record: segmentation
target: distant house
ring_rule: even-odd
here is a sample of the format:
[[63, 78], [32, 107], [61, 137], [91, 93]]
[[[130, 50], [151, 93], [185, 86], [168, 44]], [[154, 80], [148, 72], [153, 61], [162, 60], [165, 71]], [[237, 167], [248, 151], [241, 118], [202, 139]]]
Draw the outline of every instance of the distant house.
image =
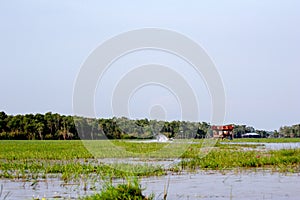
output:
[[230, 137], [228, 138], [233, 139], [233, 134], [234, 136], [233, 132], [234, 126], [232, 125], [223, 125], [221, 126], [211, 126], [211, 128], [213, 132], [213, 137], [216, 138], [220, 138], [225, 139], [223, 138]]
[[243, 134], [242, 137], [243, 138], [260, 138], [261, 136], [259, 134], [255, 133], [245, 133], [247, 134]]

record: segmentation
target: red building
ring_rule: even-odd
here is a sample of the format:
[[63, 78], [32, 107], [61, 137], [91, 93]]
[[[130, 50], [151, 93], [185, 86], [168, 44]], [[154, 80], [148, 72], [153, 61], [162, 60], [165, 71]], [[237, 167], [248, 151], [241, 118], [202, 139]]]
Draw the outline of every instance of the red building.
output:
[[220, 138], [225, 139], [223, 138], [230, 137], [228, 138], [233, 139], [234, 135], [233, 132], [234, 126], [232, 125], [225, 125], [221, 126], [211, 126], [211, 128], [213, 132], [213, 137], [216, 138]]

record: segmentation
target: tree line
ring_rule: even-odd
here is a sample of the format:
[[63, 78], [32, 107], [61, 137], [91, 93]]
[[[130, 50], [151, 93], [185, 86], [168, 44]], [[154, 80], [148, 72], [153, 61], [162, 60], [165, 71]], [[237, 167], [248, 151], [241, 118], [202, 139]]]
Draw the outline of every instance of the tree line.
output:
[[300, 137], [300, 124], [296, 124], [298, 125], [286, 126], [280, 127], [279, 131], [274, 133], [275, 137], [292, 137], [290, 138], [296, 137]]
[[[153, 139], [159, 134], [163, 134], [170, 138], [204, 138], [207, 133], [212, 137], [212, 132], [210, 128], [210, 124], [205, 122], [171, 121], [172, 122], [144, 119], [138, 119], [134, 120], [123, 117], [119, 118], [114, 117], [109, 119], [100, 118], [100, 119], [72, 116], [67, 116], [49, 112], [42, 114], [8, 115], [4, 112], [0, 112], [0, 139], [29, 140], [56, 140], [87, 139], [91, 140], [106, 139]], [[300, 137], [300, 124], [289, 127], [285, 126], [280, 128], [279, 131], [269, 132], [262, 130], [256, 130], [252, 127], [244, 125], [234, 125], [234, 138], [240, 138], [244, 133], [256, 132], [262, 137]]]
[[0, 139], [31, 140], [47, 140], [96, 139], [152, 139], [158, 134], [163, 134], [170, 138], [204, 138], [209, 128], [209, 124], [205, 122], [197, 122], [175, 121], [170, 122], [144, 119], [133, 120], [123, 117], [119, 118], [101, 119], [90, 118], [74, 116], [67, 116], [49, 112], [42, 114], [8, 115], [3, 110], [0, 114]]

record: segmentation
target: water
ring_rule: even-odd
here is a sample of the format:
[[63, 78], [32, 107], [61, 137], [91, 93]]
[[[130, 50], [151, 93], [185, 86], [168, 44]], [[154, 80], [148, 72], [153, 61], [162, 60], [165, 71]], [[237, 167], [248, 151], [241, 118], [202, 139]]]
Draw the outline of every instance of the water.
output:
[[263, 144], [267, 150], [273, 150], [288, 149], [293, 149], [300, 148], [300, 142], [296, 143], [263, 143]]
[[[172, 175], [160, 177], [143, 178], [141, 182], [142, 186], [147, 188], [143, 193], [147, 195], [154, 193], [157, 199], [162, 199], [164, 190], [167, 186], [169, 181], [168, 194], [168, 200], [199, 199], [210, 199], [226, 200], [231, 199], [235, 200], [252, 199], [273, 199], [277, 200], [286, 199], [298, 200], [300, 193], [300, 174], [295, 173], [289, 174], [272, 173], [268, 171], [260, 171], [256, 172], [250, 171], [236, 173], [229, 171], [224, 174], [220, 172], [210, 171], [200, 171], [194, 174]], [[101, 182], [85, 181], [81, 180], [81, 182], [66, 184], [58, 178], [50, 178], [46, 180], [39, 180], [39, 183], [8, 180], [0, 180], [0, 185], [2, 184], [4, 189], [3, 194], [10, 193], [7, 199], [31, 199], [39, 196], [41, 199], [44, 195], [47, 199], [51, 198], [62, 199], [75, 199], [79, 197], [90, 195], [101, 189]], [[122, 182], [122, 180], [116, 180], [115, 183]], [[87, 189], [85, 190], [85, 185]]]
[[114, 158], [105, 158], [101, 159], [98, 159], [98, 163], [113, 164], [117, 163], [120, 164], [124, 163], [126, 164], [130, 163], [131, 164], [136, 164], [145, 165], [145, 164], [153, 166], [160, 166], [164, 168], [164, 169], [168, 169], [171, 166], [179, 163], [179, 162], [183, 160], [179, 158], [160, 159], [154, 158]]
[[300, 148], [300, 142], [290, 143], [264, 143], [246, 142], [221, 142], [221, 144], [226, 144], [243, 145], [259, 145], [258, 148], [259, 149], [273, 150], [290, 149], [295, 149]]
[[216, 199], [223, 200], [234, 199], [238, 200], [249, 199], [292, 199], [294, 200], [299, 199], [300, 191], [300, 174], [295, 174], [283, 175], [278, 173], [262, 172], [251, 172], [237, 173], [231, 172], [224, 174], [217, 172], [202, 172], [195, 174], [189, 174], [183, 175], [146, 179], [142, 182], [147, 188], [145, 192], [148, 193], [154, 192], [162, 197], [164, 189], [169, 180], [168, 199]]

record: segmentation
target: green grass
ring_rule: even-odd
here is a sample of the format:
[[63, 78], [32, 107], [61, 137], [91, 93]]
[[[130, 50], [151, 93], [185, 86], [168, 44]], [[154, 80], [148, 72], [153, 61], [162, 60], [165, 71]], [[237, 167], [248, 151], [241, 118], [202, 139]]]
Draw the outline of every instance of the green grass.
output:
[[123, 178], [129, 176], [158, 176], [167, 174], [165, 170], [159, 166], [146, 165], [138, 164], [128, 164], [124, 163], [120, 164], [103, 164], [95, 165], [87, 163], [86, 164], [82, 163], [73, 162], [63, 163], [56, 163], [29, 161], [24, 160], [19, 162], [7, 162], [5, 161], [0, 163], [0, 177], [5, 178], [14, 178], [29, 179], [46, 178], [48, 174], [61, 174], [61, 178], [67, 182], [71, 180], [77, 180], [82, 177], [87, 177], [91, 174], [97, 175], [101, 177]]
[[[99, 145], [99, 141], [84, 141], [85, 147], [92, 153], [95, 158], [154, 158], [158, 159], [171, 158], [177, 158], [181, 156], [191, 144], [185, 142], [175, 143], [177, 142], [167, 143], [144, 143], [136, 141], [115, 140], [111, 141], [105, 141]], [[201, 146], [202, 140], [197, 140], [197, 144]]]
[[103, 158], [178, 158], [190, 147], [201, 148], [202, 144], [202, 140], [195, 140], [197, 144], [190, 144], [185, 141], [178, 143], [141, 143], [134, 141], [115, 140], [109, 141], [61, 141], [10, 141], [0, 140], [0, 159], [15, 160], [25, 159], [60, 160], [65, 160]]
[[0, 159], [18, 160], [23, 159], [30, 159], [63, 160], [69, 159], [88, 158], [93, 158], [92, 154], [87, 151], [81, 141], [57, 141], [59, 140], [52, 141], [46, 140], [42, 141], [30, 140], [0, 140]]
[[135, 179], [131, 181], [126, 182], [128, 183], [119, 184], [115, 186], [111, 183], [106, 184], [101, 192], [87, 197], [81, 199], [83, 200], [150, 200], [154, 199], [154, 195], [153, 194], [148, 197], [142, 194], [143, 189], [141, 187], [137, 179]]
[[[124, 158], [128, 157], [145, 158], [149, 157], [154, 158], [177, 158], [181, 156], [187, 157], [191, 157], [191, 154], [197, 154], [202, 145], [203, 140], [184, 140], [180, 143], [142, 143], [122, 140], [102, 141], [59, 141], [55, 140], [51, 141], [47, 140], [43, 141], [22, 141], [0, 140], [0, 159], [17, 160], [26, 159], [64, 160], [83, 159], [94, 158]], [[259, 143], [272, 142], [300, 142], [300, 138], [264, 138], [260, 139], [252, 138], [244, 138], [242, 139], [235, 139], [231, 142], [254, 142]], [[214, 145], [219, 148], [228, 148], [235, 149], [240, 148], [236, 145], [218, 144]], [[239, 147], [255, 147], [256, 145], [245, 144]], [[187, 144], [192, 141], [194, 144]]]
[[[78, 179], [81, 175], [95, 174], [104, 177], [124, 177], [129, 175], [146, 176], [157, 176], [166, 174], [166, 170], [160, 166], [147, 164], [139, 164], [121, 163], [105, 164], [100, 162], [89, 152], [81, 141], [0, 141], [0, 177], [9, 178], [33, 178], [46, 177], [47, 174], [61, 174], [62, 178], [67, 181], [74, 179]], [[97, 147], [97, 152], [101, 152], [100, 153], [98, 158], [122, 158], [130, 157], [134, 152], [126, 151], [122, 151], [121, 154], [116, 150], [124, 142], [120, 141], [112, 141], [119, 145], [111, 145], [109, 141], [88, 141], [88, 145]], [[138, 149], [135, 151], [140, 152], [139, 146], [144, 149], [143, 145], [128, 143], [130, 148], [131, 144]]]
[[[30, 178], [46, 177], [49, 174], [60, 174], [65, 181], [77, 179], [82, 175], [96, 174], [102, 177], [122, 177], [130, 175], [141, 176], [157, 176], [166, 174], [166, 170], [159, 165], [141, 164], [119, 163], [109, 164], [101, 163], [101, 159], [108, 158], [140, 158], [146, 161], [151, 158], [158, 160], [163, 160], [166, 158], [177, 158], [181, 156], [189, 145], [182, 143], [174, 143], [170, 144], [164, 143], [140, 143], [129, 141], [116, 140], [114, 141], [28, 141], [0, 141], [0, 177], [9, 178], [21, 178], [25, 179]], [[201, 147], [200, 142], [194, 148]], [[179, 169], [171, 169], [175, 171]], [[90, 150], [89, 152], [86, 148]]]
[[281, 171], [300, 172], [300, 149], [290, 149], [288, 150], [282, 150], [262, 152], [263, 151], [243, 151], [221, 150], [214, 150], [209, 153], [206, 157], [200, 158], [196, 157], [192, 159], [181, 162], [181, 168], [188, 170], [206, 169], [219, 170], [223, 170], [239, 168], [246, 169], [253, 168], [257, 168], [272, 169], [277, 171]]

